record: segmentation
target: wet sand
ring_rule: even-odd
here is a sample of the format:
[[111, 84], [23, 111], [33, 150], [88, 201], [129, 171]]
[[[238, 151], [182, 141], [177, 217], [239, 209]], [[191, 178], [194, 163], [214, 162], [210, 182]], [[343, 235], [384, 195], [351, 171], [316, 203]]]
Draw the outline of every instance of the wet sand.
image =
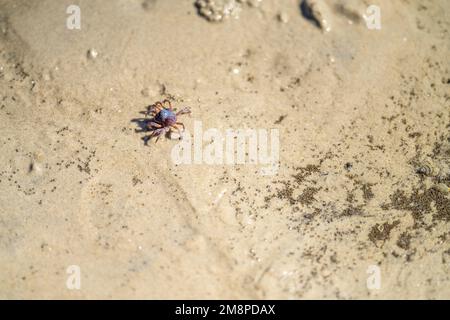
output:
[[[0, 297], [4, 299], [38, 298], [255, 299], [294, 299], [317, 298], [346, 299], [450, 298], [450, 196], [446, 187], [450, 185], [450, 90], [449, 61], [450, 3], [446, 1], [306, 1], [306, 11], [298, 0], [196, 1], [156, 0], [76, 1], [81, 10], [81, 29], [69, 30], [66, 25], [68, 0], [21, 1], [0, 0]], [[168, 98], [178, 108], [189, 106], [193, 113], [180, 118], [192, 134], [196, 120], [221, 132], [237, 128], [279, 129], [279, 168], [275, 175], [260, 175], [260, 164], [174, 164], [170, 153], [179, 141], [165, 137], [144, 145], [137, 121], [149, 104]], [[370, 30], [362, 16], [371, 3], [381, 7], [381, 29]], [[68, 266], [80, 266], [81, 289], [67, 288]], [[379, 290], [366, 285], [374, 267], [381, 273]]]

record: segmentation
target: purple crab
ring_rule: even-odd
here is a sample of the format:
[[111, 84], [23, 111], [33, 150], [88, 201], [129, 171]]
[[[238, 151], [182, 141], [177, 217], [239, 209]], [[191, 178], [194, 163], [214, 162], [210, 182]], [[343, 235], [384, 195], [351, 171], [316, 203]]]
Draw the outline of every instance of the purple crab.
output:
[[156, 137], [155, 143], [159, 140], [160, 136], [165, 133], [174, 129], [176, 129], [181, 136], [181, 129], [177, 126], [182, 126], [184, 131], [185, 127], [183, 123], [177, 121], [177, 116], [191, 113], [190, 108], [186, 107], [177, 112], [173, 109], [170, 101], [166, 99], [161, 102], [159, 101], [148, 107], [147, 115], [149, 115], [152, 117], [147, 124], [147, 129], [153, 131], [148, 138], [149, 139]]

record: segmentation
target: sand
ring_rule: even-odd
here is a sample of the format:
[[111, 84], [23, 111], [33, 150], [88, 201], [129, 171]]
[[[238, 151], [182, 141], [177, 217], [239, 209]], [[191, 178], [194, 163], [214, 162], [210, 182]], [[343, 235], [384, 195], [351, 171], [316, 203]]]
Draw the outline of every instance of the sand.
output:
[[[303, 299], [312, 298], [349, 299], [450, 298], [450, 197], [446, 188], [450, 183], [449, 2], [445, 0], [423, 1], [306, 1], [303, 8], [299, 0], [225, 1], [163, 0], [41, 1], [0, 0], [0, 299], [44, 298], [81, 299], [103, 298], [148, 299]], [[261, 164], [174, 164], [171, 150], [180, 142], [170, 136], [145, 145], [137, 122], [148, 105], [167, 98], [178, 108], [189, 106], [193, 114], [179, 117], [191, 134], [197, 121], [204, 129], [279, 129], [279, 168], [273, 176], [260, 174]], [[371, 3], [380, 6], [381, 29], [369, 29], [363, 16]], [[74, 3], [80, 7], [81, 29], [67, 29], [67, 8]], [[79, 270], [80, 282], [71, 282]]]

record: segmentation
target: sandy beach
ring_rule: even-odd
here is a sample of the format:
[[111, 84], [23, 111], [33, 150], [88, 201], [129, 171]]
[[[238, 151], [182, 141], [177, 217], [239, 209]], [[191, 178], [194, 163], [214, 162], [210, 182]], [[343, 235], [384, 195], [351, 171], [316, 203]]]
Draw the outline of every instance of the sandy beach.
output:
[[[96, 0], [0, 0], [0, 299], [450, 299], [450, 2], [445, 0], [344, 0]], [[177, 116], [186, 128], [181, 139], [176, 131], [149, 140], [147, 106], [166, 99], [178, 110], [189, 106], [191, 113]], [[243, 162], [226, 150], [237, 139], [226, 139], [229, 131], [244, 130], [258, 134], [257, 142], [247, 141]], [[175, 159], [181, 145], [190, 147], [182, 161]], [[261, 156], [266, 145], [274, 160], [267, 164]], [[259, 134], [268, 134], [266, 144]]]

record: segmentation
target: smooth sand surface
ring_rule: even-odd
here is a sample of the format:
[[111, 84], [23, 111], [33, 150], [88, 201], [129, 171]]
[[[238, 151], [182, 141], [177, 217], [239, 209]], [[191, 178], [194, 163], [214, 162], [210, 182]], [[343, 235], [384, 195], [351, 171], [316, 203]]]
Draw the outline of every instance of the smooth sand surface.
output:
[[[33, 298], [187, 298], [278, 299], [327, 298], [450, 298], [450, 195], [450, 97], [450, 2], [446, 0], [306, 1], [309, 12], [302, 12], [299, 0], [198, 1], [190, 0], [48, 0], [32, 1], [0, 0], [0, 297], [4, 299]], [[191, 134], [198, 120], [204, 129], [279, 129], [279, 171], [274, 175], [261, 175], [261, 164], [173, 164], [172, 149], [180, 141], [164, 137], [145, 146], [137, 122], [148, 105], [168, 97], [177, 108], [189, 106], [193, 114], [179, 117]], [[370, 30], [362, 16], [371, 3], [381, 8], [381, 30]], [[81, 8], [81, 30], [66, 28], [67, 7], [74, 2]], [[80, 266], [81, 289], [67, 288], [68, 266]], [[367, 285], [374, 269], [380, 271], [379, 290]]]

